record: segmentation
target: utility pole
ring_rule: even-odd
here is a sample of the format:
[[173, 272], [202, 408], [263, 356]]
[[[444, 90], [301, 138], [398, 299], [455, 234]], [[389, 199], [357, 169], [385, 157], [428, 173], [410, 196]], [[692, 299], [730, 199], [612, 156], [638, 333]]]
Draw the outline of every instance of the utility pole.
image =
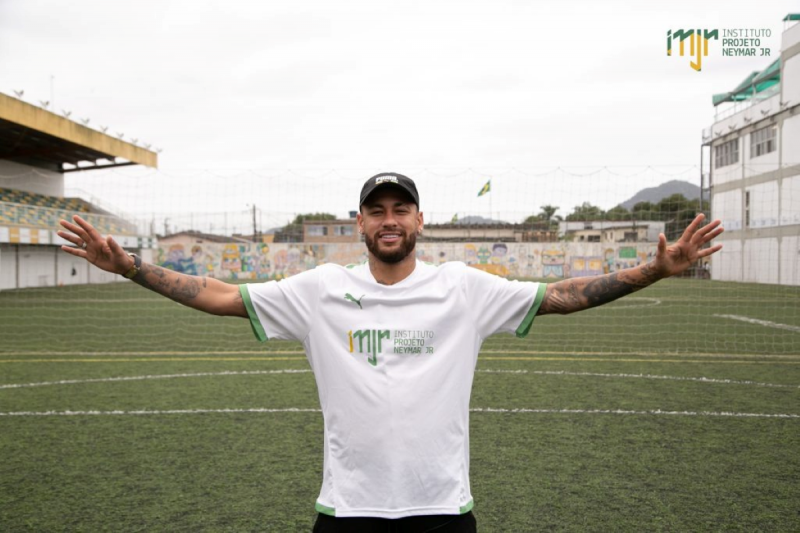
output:
[[252, 208], [252, 212], [253, 234], [253, 240], [255, 241], [259, 240], [257, 236], [256, 212], [256, 206], [257, 205], [253, 204]]

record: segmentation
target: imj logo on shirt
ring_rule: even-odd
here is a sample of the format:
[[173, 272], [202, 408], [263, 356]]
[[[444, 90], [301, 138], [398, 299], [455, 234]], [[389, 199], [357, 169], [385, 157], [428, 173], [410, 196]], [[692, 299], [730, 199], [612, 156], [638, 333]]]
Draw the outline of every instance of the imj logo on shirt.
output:
[[357, 340], [358, 353], [367, 354], [367, 360], [372, 366], [377, 366], [377, 355], [382, 352], [382, 339], [390, 339], [390, 330], [384, 330], [364, 329], [366, 330], [348, 331], [349, 345], [349, 352], [354, 354]]
[[702, 67], [702, 56], [708, 56], [709, 41], [712, 39], [718, 40], [719, 29], [709, 30], [694, 29], [686, 30], [681, 29], [675, 31], [669, 30], [667, 33], [667, 55], [672, 57], [672, 46], [675, 40], [679, 40], [679, 55], [684, 57], [685, 49], [685, 41], [689, 39], [689, 58], [694, 57], [694, 61], [690, 61], [690, 67], [699, 72]]

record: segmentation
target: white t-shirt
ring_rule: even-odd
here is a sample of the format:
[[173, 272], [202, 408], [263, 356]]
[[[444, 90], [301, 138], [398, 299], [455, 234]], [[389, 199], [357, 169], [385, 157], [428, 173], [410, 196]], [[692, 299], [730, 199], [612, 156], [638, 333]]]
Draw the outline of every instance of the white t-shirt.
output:
[[367, 264], [348, 267], [327, 264], [280, 281], [239, 286], [255, 333], [262, 342], [270, 338], [302, 341], [315, 376], [324, 419], [324, 479], [316, 507], [319, 512], [341, 517], [364, 516], [391, 518], [429, 514], [461, 514], [473, 508], [469, 482], [469, 400], [478, 353], [484, 338], [501, 331], [526, 336], [544, 295], [545, 284], [511, 281], [453, 262], [435, 267], [418, 261], [411, 276], [391, 286], [377, 284]]

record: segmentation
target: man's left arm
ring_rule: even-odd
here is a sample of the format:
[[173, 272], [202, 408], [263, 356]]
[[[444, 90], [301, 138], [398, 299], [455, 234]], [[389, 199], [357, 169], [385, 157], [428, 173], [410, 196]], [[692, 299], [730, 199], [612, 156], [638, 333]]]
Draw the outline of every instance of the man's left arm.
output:
[[702, 247], [724, 231], [719, 220], [702, 227], [705, 216], [701, 213], [691, 223], [677, 242], [667, 247], [665, 234], [660, 234], [656, 258], [652, 262], [606, 275], [568, 279], [547, 285], [546, 293], [537, 314], [541, 315], [554, 313], [567, 314], [605, 304], [644, 288], [664, 278], [678, 274], [686, 270], [698, 259], [709, 256], [721, 249], [722, 245], [705, 248]]

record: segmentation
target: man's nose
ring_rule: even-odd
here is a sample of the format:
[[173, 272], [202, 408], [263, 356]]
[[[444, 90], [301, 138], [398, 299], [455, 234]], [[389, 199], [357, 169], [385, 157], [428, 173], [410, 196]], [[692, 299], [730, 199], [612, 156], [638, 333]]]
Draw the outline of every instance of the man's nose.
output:
[[386, 227], [393, 227], [397, 225], [397, 223], [393, 213], [389, 212], [387, 212], [383, 220], [383, 226]]

